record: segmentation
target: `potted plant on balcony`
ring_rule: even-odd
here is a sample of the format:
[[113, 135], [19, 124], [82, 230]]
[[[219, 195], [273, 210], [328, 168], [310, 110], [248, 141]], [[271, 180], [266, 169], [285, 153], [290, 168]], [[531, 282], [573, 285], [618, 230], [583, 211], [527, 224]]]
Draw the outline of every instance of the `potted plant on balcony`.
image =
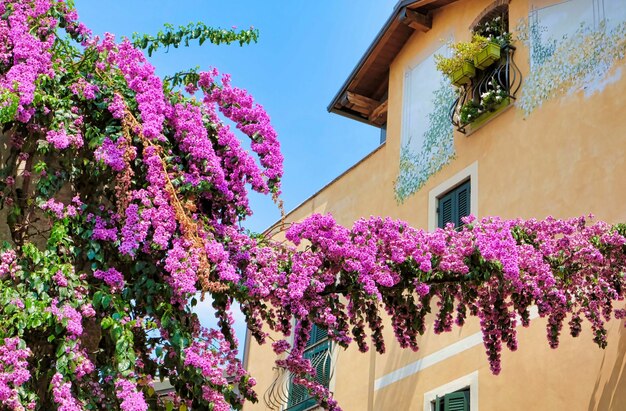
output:
[[499, 44], [490, 41], [485, 44], [483, 48], [475, 55], [474, 59], [474, 63], [475, 67], [484, 70], [486, 69], [494, 63], [500, 60], [500, 52], [501, 50]]
[[452, 55], [448, 57], [440, 54], [435, 55], [436, 66], [438, 70], [448, 77], [449, 77], [453, 85], [460, 87], [468, 83], [475, 75], [474, 58], [484, 47], [487, 43], [487, 39], [479, 35], [474, 35], [471, 42], [461, 42], [450, 44]]
[[492, 112], [497, 110], [504, 105], [509, 104], [508, 94], [494, 79], [488, 82], [489, 89], [480, 95], [480, 103], [484, 110]]
[[469, 100], [460, 108], [459, 115], [460, 123], [464, 125], [471, 123], [480, 117], [480, 116], [484, 111], [482, 106], [478, 103], [473, 100]]
[[501, 54], [501, 49], [510, 44], [513, 36], [507, 31], [506, 22], [501, 16], [497, 16], [478, 25], [474, 28], [473, 33], [486, 39], [486, 42], [481, 50], [475, 55], [474, 63], [476, 67], [483, 70], [500, 60]]
[[464, 103], [459, 110], [457, 119], [463, 127], [471, 123], [473, 128], [480, 125], [510, 103], [509, 96], [507, 92], [497, 81], [492, 79], [487, 83], [488, 89], [474, 99], [471, 99]]

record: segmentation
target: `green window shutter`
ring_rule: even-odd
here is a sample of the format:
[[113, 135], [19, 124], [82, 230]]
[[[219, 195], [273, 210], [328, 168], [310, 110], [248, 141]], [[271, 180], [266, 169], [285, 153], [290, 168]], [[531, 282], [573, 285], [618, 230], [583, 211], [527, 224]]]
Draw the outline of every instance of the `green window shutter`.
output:
[[454, 206], [454, 198], [453, 193], [449, 193], [442, 197], [439, 201], [439, 218], [438, 227], [443, 228], [449, 222], [453, 222], [455, 213]]
[[315, 402], [310, 396], [307, 389], [300, 385], [290, 382], [288, 403], [287, 404], [289, 411], [298, 411], [303, 410], [309, 407], [315, 403]]
[[457, 205], [457, 219], [455, 222], [455, 227], [461, 227], [463, 224], [461, 218], [470, 215], [470, 182], [468, 181], [456, 189]]
[[321, 328], [314, 324], [311, 330], [310, 335], [309, 342], [308, 340], [307, 347], [308, 347], [312, 346], [323, 340], [327, 338], [328, 334], [327, 330]]
[[[330, 378], [331, 368], [331, 359], [329, 354], [330, 346], [330, 342], [327, 338], [327, 331], [314, 325], [310, 333], [310, 337], [307, 344], [307, 348], [304, 353], [304, 357], [310, 361], [312, 366], [316, 371], [315, 381], [327, 387], [328, 387]], [[308, 409], [318, 403], [311, 396], [307, 389], [290, 381], [289, 388], [289, 395], [287, 405], [287, 411], [302, 411]]]
[[444, 395], [444, 411], [469, 411], [469, 405], [470, 407], [469, 398], [469, 390], [464, 390]]
[[447, 193], [438, 200], [438, 227], [444, 228], [446, 224], [450, 222], [454, 223], [455, 227], [461, 227], [462, 223], [461, 218], [471, 214], [470, 206], [471, 192], [471, 185], [469, 180]]

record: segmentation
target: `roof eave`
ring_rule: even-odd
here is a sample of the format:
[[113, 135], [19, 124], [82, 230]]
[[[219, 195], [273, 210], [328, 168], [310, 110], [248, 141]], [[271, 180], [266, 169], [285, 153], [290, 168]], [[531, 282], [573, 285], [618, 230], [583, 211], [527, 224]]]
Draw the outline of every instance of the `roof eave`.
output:
[[[327, 107], [328, 112], [342, 115], [380, 128], [387, 122], [386, 112], [377, 111], [378, 116], [374, 119], [371, 115], [374, 111], [373, 107], [384, 104], [386, 100], [386, 87], [389, 67], [408, 39], [412, 36], [415, 31], [426, 31], [430, 29], [432, 22], [431, 11], [457, 0], [404, 0], [397, 3], [392, 13], [356, 65], [348, 77]], [[350, 92], [354, 97], [371, 102], [368, 106], [372, 110], [368, 113], [360, 106], [356, 111], [347, 97]], [[392, 46], [392, 52], [388, 51], [387, 46]], [[380, 52], [385, 49], [385, 53]], [[376, 55], [372, 55], [376, 50]]]
[[417, 2], [414, 0], [405, 0], [396, 4], [392, 13], [367, 49], [364, 54], [355, 66], [344, 83], [327, 108], [327, 111], [339, 114], [338, 110], [333, 110], [334, 107], [345, 93], [349, 85], [352, 81], [365, 62], [370, 56], [373, 51], [396, 18], [400, 9], [412, 3]]

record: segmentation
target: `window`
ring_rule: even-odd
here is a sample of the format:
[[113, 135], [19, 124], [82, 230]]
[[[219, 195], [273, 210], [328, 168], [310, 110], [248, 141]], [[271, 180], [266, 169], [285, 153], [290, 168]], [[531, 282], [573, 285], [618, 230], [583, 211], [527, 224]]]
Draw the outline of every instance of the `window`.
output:
[[466, 212], [460, 217], [470, 214], [479, 217], [478, 200], [479, 187], [478, 168], [478, 162], [476, 161], [439, 184], [429, 191], [428, 200], [428, 231], [434, 231], [439, 225], [440, 205], [440, 201], [445, 198], [447, 194], [451, 193], [454, 189], [459, 188], [465, 183], [469, 182], [469, 204]]
[[424, 394], [423, 411], [479, 411], [478, 400], [479, 395], [478, 390], [478, 370], [434, 389]]
[[438, 227], [443, 228], [450, 222], [454, 223], [455, 227], [461, 227], [463, 224], [460, 218], [470, 215], [471, 181], [467, 180], [438, 198], [438, 205], [437, 209], [438, 219]]
[[432, 411], [470, 411], [470, 388], [469, 386], [465, 388], [451, 393], [446, 394], [441, 397], [437, 396], [436, 399], [432, 402], [431, 406]]
[[[311, 331], [309, 340], [304, 355], [305, 358], [310, 360], [312, 366], [316, 371], [316, 381], [328, 388], [331, 376], [331, 362], [330, 341], [326, 330], [314, 325]], [[307, 410], [315, 406], [317, 402], [309, 393], [305, 387], [295, 384], [291, 381], [289, 385], [289, 396], [286, 411], [302, 411]]]

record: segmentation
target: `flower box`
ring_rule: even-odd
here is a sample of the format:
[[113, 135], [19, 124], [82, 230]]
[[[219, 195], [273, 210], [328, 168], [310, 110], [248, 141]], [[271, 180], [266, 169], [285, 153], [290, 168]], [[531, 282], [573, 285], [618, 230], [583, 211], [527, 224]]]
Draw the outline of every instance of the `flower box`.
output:
[[451, 80], [453, 85], [457, 86], [461, 86], [469, 82], [471, 78], [475, 76], [475, 68], [473, 64], [469, 61], [465, 61], [461, 67], [453, 72]]
[[474, 63], [475, 67], [484, 70], [490, 66], [494, 63], [500, 60], [501, 53], [500, 52], [500, 47], [497, 43], [490, 42], [479, 52], [478, 52], [474, 58]]
[[471, 124], [471, 129], [474, 130], [486, 123], [490, 119], [500, 112], [505, 108], [510, 105], [511, 101], [509, 97], [505, 98], [499, 103], [488, 109], [475, 119], [468, 124]]

